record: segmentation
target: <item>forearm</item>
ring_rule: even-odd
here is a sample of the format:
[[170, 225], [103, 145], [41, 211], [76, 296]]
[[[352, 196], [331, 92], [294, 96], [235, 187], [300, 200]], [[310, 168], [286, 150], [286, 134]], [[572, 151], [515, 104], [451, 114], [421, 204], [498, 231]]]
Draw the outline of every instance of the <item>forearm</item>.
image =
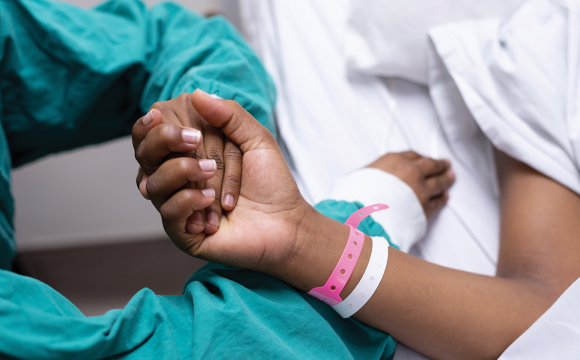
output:
[[394, 250], [389, 253], [389, 262], [383, 282], [369, 303], [356, 314], [355, 318], [392, 335], [395, 339], [432, 358], [441, 359], [495, 359], [543, 313], [548, 309], [555, 299], [544, 295], [535, 283], [521, 280], [489, 277], [451, 269], [432, 264]]
[[[371, 299], [354, 317], [365, 323], [388, 333], [401, 342], [433, 358], [496, 358], [546, 310], [555, 299], [541, 290], [536, 283], [522, 279], [495, 278], [454, 270], [429, 263], [391, 248], [386, 272], [379, 287]], [[302, 224], [298, 236], [304, 237], [297, 244], [294, 255], [282, 273], [272, 273], [305, 292], [325, 283], [337, 262], [345, 246], [348, 236], [348, 227], [318, 213], [309, 216], [313, 221], [309, 222], [312, 226]], [[349, 295], [361, 278], [370, 257], [372, 242], [367, 236], [363, 250], [352, 276], [341, 294], [342, 299]]]

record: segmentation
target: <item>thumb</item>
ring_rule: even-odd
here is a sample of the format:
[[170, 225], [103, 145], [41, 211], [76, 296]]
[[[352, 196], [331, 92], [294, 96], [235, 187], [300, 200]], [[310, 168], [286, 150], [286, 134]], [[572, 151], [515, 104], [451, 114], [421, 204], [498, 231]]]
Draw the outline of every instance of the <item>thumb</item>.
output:
[[191, 101], [194, 108], [207, 122], [216, 127], [221, 129], [224, 134], [240, 147], [242, 153], [258, 149], [274, 148], [278, 149], [278, 146], [273, 135], [241, 106], [236, 101], [215, 99], [198, 88], [191, 95]]

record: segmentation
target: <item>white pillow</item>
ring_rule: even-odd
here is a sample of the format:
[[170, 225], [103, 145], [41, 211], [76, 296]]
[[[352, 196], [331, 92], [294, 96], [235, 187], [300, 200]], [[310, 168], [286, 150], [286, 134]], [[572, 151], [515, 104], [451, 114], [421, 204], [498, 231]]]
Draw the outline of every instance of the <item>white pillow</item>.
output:
[[347, 24], [346, 53], [347, 67], [351, 70], [382, 76], [398, 77], [427, 85], [427, 31], [432, 27], [451, 22], [474, 19], [494, 17], [505, 18], [513, 12], [524, 0], [361, 0], [351, 0]]

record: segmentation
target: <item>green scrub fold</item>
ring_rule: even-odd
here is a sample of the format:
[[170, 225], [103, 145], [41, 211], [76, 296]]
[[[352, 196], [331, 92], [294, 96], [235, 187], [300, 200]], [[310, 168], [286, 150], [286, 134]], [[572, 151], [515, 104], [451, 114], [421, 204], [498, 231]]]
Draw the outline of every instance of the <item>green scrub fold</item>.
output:
[[275, 93], [273, 82], [254, 53], [235, 29], [223, 17], [203, 18], [175, 4], [164, 3], [147, 10], [142, 2], [134, 0], [116, 0], [105, 3], [94, 9], [86, 10], [66, 4], [43, 0], [0, 0], [0, 118], [2, 125], [0, 135], [0, 269], [9, 269], [15, 252], [13, 225], [14, 206], [10, 190], [10, 169], [24, 164], [49, 154], [103, 141], [130, 134], [134, 122], [145, 113], [154, 102], [169, 100], [185, 92], [192, 92], [197, 88], [238, 102], [269, 130], [274, 132], [273, 112]]
[[[41, 0], [0, 0], [0, 153], [0, 358], [31, 359], [386, 359], [392, 356], [396, 343], [390, 336], [354, 320], [342, 319], [328, 306], [263, 273], [209, 264], [191, 276], [180, 296], [158, 296], [148, 289], [139, 291], [123, 309], [112, 310], [101, 316], [87, 318], [69, 300], [44, 283], [9, 271], [15, 252], [13, 221], [14, 207], [10, 189], [11, 165], [18, 166], [52, 153], [99, 142], [129, 134], [133, 123], [153, 104], [199, 88], [227, 99], [236, 100], [272, 132], [275, 93], [272, 81], [242, 37], [221, 17], [205, 19], [173, 4], [160, 4], [149, 10], [136, 0], [114, 0], [91, 10], [82, 10], [69, 5]], [[341, 222], [362, 204], [326, 201], [317, 206], [320, 211]], [[388, 237], [380, 225], [367, 218], [358, 228], [369, 235]]]
[[[391, 359], [396, 346], [395, 340], [387, 334], [352, 319], [343, 319], [329, 306], [275, 278], [262, 273], [210, 263], [192, 275], [180, 296], [158, 296], [148, 289], [143, 289], [133, 297], [123, 310], [112, 310], [101, 316], [87, 318], [70, 302], [47, 285], [36, 280], [0, 270], [0, 318], [3, 325], [0, 329], [0, 355], [26, 359], [231, 359], [330, 359]], [[342, 222], [363, 204], [328, 200], [318, 204], [317, 209], [326, 215]], [[367, 217], [359, 226], [360, 231], [372, 236], [388, 236], [379, 224]]]

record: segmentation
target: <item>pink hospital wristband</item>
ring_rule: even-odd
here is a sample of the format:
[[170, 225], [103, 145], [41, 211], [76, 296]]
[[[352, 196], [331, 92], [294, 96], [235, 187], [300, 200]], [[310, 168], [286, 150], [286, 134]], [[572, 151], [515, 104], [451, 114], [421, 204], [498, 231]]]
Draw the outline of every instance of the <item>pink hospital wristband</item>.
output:
[[345, 223], [350, 227], [350, 234], [345, 248], [334, 270], [324, 286], [314, 288], [308, 292], [308, 294], [332, 306], [339, 304], [342, 300], [339, 294], [344, 288], [352, 273], [361, 254], [365, 238], [365, 234], [357, 230], [358, 226], [363, 219], [375, 212], [388, 209], [388, 206], [384, 204], [376, 204], [361, 208], [350, 216]]

